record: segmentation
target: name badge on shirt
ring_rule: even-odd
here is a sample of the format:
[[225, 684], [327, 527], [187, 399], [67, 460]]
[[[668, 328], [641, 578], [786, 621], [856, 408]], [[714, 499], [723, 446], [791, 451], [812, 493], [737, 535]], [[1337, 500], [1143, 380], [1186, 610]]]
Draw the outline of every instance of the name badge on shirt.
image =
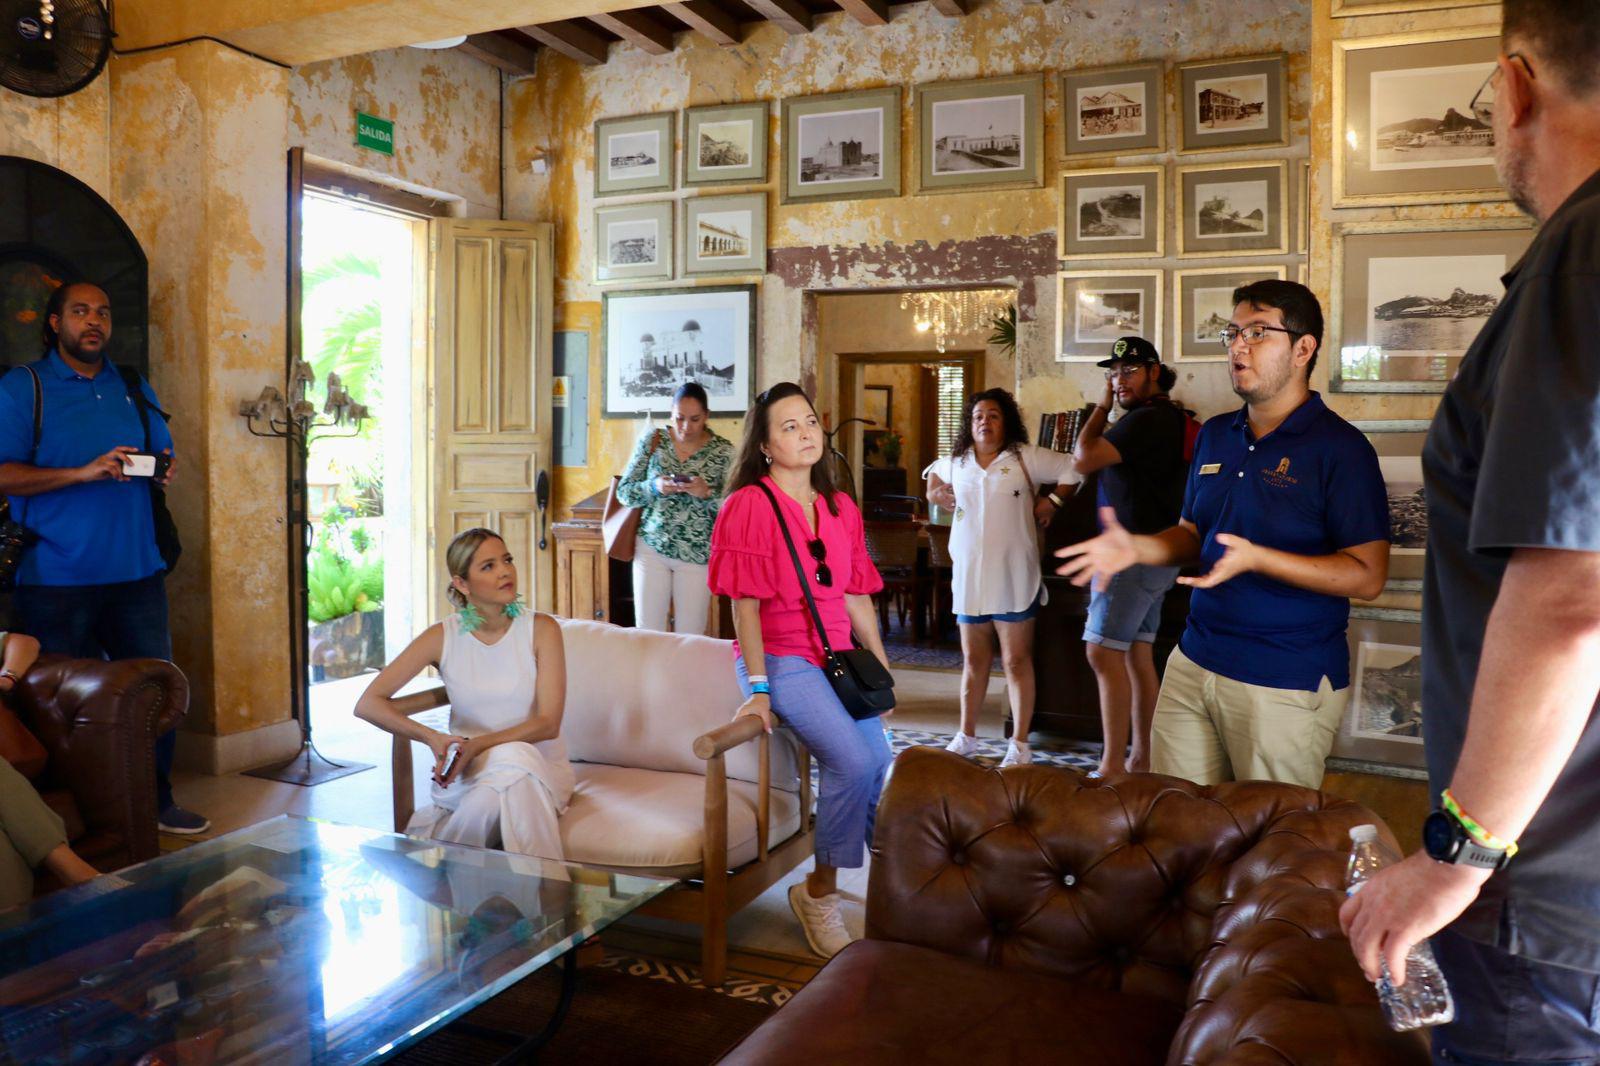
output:
[[1221, 471], [1222, 463], [1209, 463], [1202, 465], [1199, 469], [1200, 476], [1216, 474]]

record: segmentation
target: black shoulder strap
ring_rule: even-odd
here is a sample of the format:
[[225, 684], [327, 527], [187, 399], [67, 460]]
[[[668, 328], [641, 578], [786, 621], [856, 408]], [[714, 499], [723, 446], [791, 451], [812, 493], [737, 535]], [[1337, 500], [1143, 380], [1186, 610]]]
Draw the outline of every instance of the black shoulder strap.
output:
[[32, 446], [30, 454], [30, 465], [36, 465], [37, 454], [42, 438], [42, 420], [43, 410], [42, 383], [37, 371], [31, 365], [24, 367], [32, 380], [33, 396], [33, 429]]
[[820, 614], [816, 604], [802, 563], [776, 497], [762, 480], [755, 483], [767, 497], [773, 509], [804, 593], [823, 649], [825, 662], [831, 660], [833, 655]]
[[[151, 453], [151, 435], [149, 419], [149, 403], [144, 394], [139, 374], [134, 368], [118, 366], [117, 371], [123, 381], [128, 395], [137, 409], [144, 434], [144, 443], [143, 452]], [[161, 412], [162, 416], [166, 417], [165, 412]]]

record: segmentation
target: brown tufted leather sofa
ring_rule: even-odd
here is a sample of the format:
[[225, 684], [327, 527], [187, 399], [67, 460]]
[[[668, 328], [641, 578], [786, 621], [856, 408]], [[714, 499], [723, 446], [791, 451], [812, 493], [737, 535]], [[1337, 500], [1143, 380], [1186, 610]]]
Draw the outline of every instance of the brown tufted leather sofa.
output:
[[1031, 766], [991, 771], [942, 750], [915, 747], [900, 755], [878, 814], [867, 905], [866, 939], [851, 945], [722, 1061], [736, 1064], [903, 1063], [973, 1065], [995, 1063], [1167, 1064], [1171, 1066], [1374, 1066], [1428, 1062], [1424, 1037], [1391, 1032], [1338, 927], [1337, 916], [1350, 826], [1381, 822], [1359, 805], [1299, 787], [1259, 781], [1207, 787], [1146, 773], [1096, 783], [1062, 768]]
[[105, 872], [156, 856], [158, 852], [154, 740], [177, 725], [188, 708], [189, 688], [185, 675], [172, 663], [153, 659], [108, 662], [43, 655], [8, 697], [8, 702], [49, 755], [41, 772], [28, 776], [45, 800], [64, 820], [69, 841], [84, 859]]

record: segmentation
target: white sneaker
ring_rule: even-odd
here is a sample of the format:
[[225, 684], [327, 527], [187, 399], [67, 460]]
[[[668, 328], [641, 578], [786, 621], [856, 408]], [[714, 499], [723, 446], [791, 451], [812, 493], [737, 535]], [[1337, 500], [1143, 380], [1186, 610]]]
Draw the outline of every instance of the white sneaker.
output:
[[788, 893], [791, 906], [799, 920], [807, 941], [813, 952], [824, 958], [830, 958], [853, 941], [847, 929], [842, 914], [840, 893], [834, 892], [820, 898], [812, 897], [803, 882], [791, 886]]
[[978, 753], [980, 746], [978, 739], [959, 731], [946, 746], [946, 750], [961, 756], [969, 758]]
[[1000, 768], [1029, 764], [1032, 760], [1031, 748], [1025, 743], [1020, 743], [1013, 739], [1009, 742], [1007, 751], [1000, 764]]

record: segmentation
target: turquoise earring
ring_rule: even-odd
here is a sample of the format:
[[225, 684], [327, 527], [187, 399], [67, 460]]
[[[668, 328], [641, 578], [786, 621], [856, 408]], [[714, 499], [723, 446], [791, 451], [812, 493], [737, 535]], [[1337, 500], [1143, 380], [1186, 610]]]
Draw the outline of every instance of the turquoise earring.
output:
[[457, 615], [462, 631], [469, 634], [477, 630], [484, 622], [482, 614], [472, 603], [468, 603], [457, 610]]
[[520, 597], [504, 607], [504, 612], [507, 618], [514, 620], [526, 613], [529, 609], [526, 603]]

